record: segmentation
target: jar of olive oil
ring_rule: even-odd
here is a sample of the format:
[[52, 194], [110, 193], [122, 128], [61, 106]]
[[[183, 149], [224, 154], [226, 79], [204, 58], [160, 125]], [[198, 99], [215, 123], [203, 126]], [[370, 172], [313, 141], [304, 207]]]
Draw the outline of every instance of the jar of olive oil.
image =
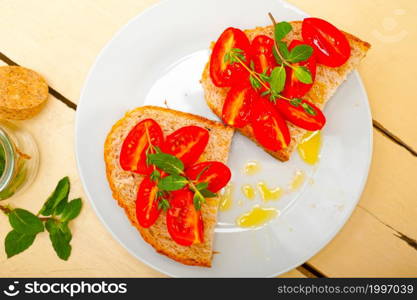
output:
[[39, 162], [39, 155], [37, 146], [34, 140], [30, 134], [18, 126], [8, 121], [0, 120], [0, 200], [5, 200], [21, 192], [32, 183], [37, 174]]

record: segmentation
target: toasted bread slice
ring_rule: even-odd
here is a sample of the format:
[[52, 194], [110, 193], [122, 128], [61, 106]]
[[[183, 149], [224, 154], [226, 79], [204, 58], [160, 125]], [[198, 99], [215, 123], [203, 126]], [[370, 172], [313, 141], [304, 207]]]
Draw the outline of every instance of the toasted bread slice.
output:
[[226, 163], [234, 130], [217, 122], [212, 121], [199, 116], [159, 107], [143, 106], [129, 112], [113, 126], [105, 141], [104, 154], [107, 178], [111, 188], [113, 196], [124, 209], [133, 226], [137, 228], [145, 241], [152, 245], [157, 251], [175, 260], [184, 264], [210, 267], [213, 252], [212, 248], [214, 231], [217, 220], [217, 199], [208, 199], [207, 203], [202, 205], [202, 214], [204, 225], [204, 243], [193, 245], [189, 247], [182, 246], [174, 242], [169, 235], [166, 225], [166, 213], [162, 212], [154, 225], [149, 228], [142, 228], [136, 218], [135, 204], [138, 187], [144, 176], [123, 170], [119, 163], [119, 155], [124, 139], [133, 127], [139, 122], [148, 118], [153, 119], [160, 124], [165, 136], [182, 127], [190, 125], [196, 125], [207, 129], [210, 133], [209, 142], [200, 160], [208, 161], [212, 160]]
[[[345, 64], [337, 68], [332, 68], [319, 64], [317, 66], [316, 77], [312, 88], [304, 98], [311, 101], [316, 104], [319, 108], [323, 108], [326, 103], [331, 97], [347, 77], [350, 72], [358, 66], [360, 62], [365, 56], [371, 45], [350, 34], [345, 33], [351, 47], [351, 56]], [[209, 61], [203, 72], [201, 83], [204, 89], [206, 102], [213, 112], [220, 118], [222, 114], [222, 108], [229, 88], [220, 88], [215, 86], [210, 78]], [[264, 149], [264, 150], [282, 161], [288, 161], [291, 154], [301, 140], [306, 131], [287, 122], [291, 136], [291, 142], [287, 148], [275, 152]], [[264, 27], [258, 27], [254, 29], [244, 31], [251, 42], [257, 35], [266, 35], [273, 38], [273, 25]], [[284, 41], [289, 42], [295, 39], [302, 40], [301, 33], [302, 21], [290, 22], [294, 29], [285, 37]], [[259, 145], [254, 136], [252, 128], [248, 125], [238, 130]]]

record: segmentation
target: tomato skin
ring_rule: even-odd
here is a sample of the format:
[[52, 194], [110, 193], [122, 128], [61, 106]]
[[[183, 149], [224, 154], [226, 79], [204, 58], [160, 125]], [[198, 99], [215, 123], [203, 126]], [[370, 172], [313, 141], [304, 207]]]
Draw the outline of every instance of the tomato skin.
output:
[[288, 146], [291, 140], [290, 133], [287, 124], [280, 114], [275, 108], [273, 104], [265, 98], [260, 97], [253, 103], [251, 119], [251, 125], [253, 129], [256, 140], [265, 148], [272, 151], [278, 151]]
[[199, 163], [192, 166], [186, 170], [186, 174], [188, 178], [192, 180], [196, 180], [197, 176], [204, 170], [204, 172], [199, 176], [198, 182], [207, 182], [208, 184], [207, 189], [214, 193], [218, 192], [222, 188], [227, 185], [230, 180], [231, 176], [231, 172], [229, 168], [224, 164], [220, 162], [214, 161], [207, 161], [205, 162]]
[[304, 18], [302, 26], [302, 36], [304, 41], [312, 46], [315, 50], [316, 57], [318, 63], [331, 67], [338, 67], [344, 64], [349, 59], [351, 52], [350, 45], [344, 33], [343, 33], [333, 25], [326, 21], [318, 18]]
[[194, 193], [187, 188], [172, 192], [172, 196], [170, 202], [170, 207], [167, 212], [166, 220], [168, 231], [172, 239], [177, 243], [184, 246], [190, 246], [195, 243], [202, 243], [204, 240], [204, 226], [202, 218], [201, 211], [197, 211], [194, 206], [193, 199]]
[[153, 225], [156, 221], [161, 211], [158, 208], [158, 204], [157, 193], [158, 189], [155, 182], [152, 181], [149, 177], [145, 177], [139, 186], [136, 202], [136, 217], [141, 227], [147, 228]]
[[292, 105], [286, 100], [278, 99], [275, 106], [284, 118], [295, 125], [301, 128], [305, 129], [309, 131], [314, 131], [322, 129], [326, 122], [326, 119], [322, 111], [316, 106], [312, 103], [304, 99], [303, 98], [302, 103], [306, 103], [312, 107], [317, 114], [313, 116], [305, 112], [301, 104], [296, 107]]
[[225, 56], [232, 48], [237, 48], [242, 50], [241, 54], [244, 56], [243, 62], [249, 62], [250, 58], [249, 53], [250, 47], [250, 43], [244, 32], [239, 29], [228, 27], [221, 35], [214, 46], [210, 60], [210, 75], [214, 84], [219, 87], [229, 87], [240, 81], [244, 78], [248, 77], [247, 71], [242, 67], [240, 63], [228, 63], [223, 60]]
[[149, 146], [148, 138], [146, 133], [146, 129], [148, 131], [150, 140], [153, 145], [160, 147], [163, 143], [163, 139], [164, 139], [162, 130], [158, 123], [151, 119], [146, 119], [138, 123], [130, 132], [129, 132], [122, 145], [119, 162], [123, 170], [130, 171], [144, 175], [148, 175], [153, 171], [153, 167], [146, 164], [146, 152]]
[[182, 160], [182, 161], [186, 167], [191, 165], [197, 161], [203, 152], [208, 143], [209, 137], [209, 131], [201, 127], [195, 126], [187, 126], [179, 129], [167, 136], [165, 143], [163, 147], [163, 152], [173, 155]]
[[[312, 76], [313, 83], [309, 84], [305, 84], [298, 80], [294, 73], [292, 68], [286, 67], [287, 78], [284, 89], [282, 93], [283, 96], [289, 98], [302, 98], [305, 94], [309, 92], [313, 85], [315, 79], [316, 73], [316, 61], [314, 51], [312, 56], [307, 60], [297, 63], [292, 64], [297, 67], [297, 65], [306, 67], [310, 72]], [[295, 47], [299, 45], [306, 45], [306, 43], [298, 40], [293, 40], [289, 46], [289, 50], [291, 50]]]
[[265, 72], [268, 76], [272, 72], [273, 68], [277, 66], [277, 64], [273, 54], [274, 40], [269, 37], [265, 35], [258, 35], [252, 40], [251, 47], [251, 52], [252, 60], [254, 63], [255, 71], [259, 73], [263, 73]]
[[253, 90], [250, 85], [236, 85], [231, 88], [228, 93], [225, 100], [222, 110], [222, 120], [227, 124], [233, 127], [238, 128], [242, 128], [250, 122], [250, 113], [252, 101], [255, 92]]

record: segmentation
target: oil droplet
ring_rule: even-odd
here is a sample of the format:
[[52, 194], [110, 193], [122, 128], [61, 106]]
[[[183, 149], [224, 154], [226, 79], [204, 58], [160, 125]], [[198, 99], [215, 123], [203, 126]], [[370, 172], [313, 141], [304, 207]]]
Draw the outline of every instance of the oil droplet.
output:
[[247, 162], [244, 167], [244, 174], [247, 175], [253, 175], [257, 173], [261, 170], [261, 166], [260, 166], [259, 162], [255, 161], [252, 160]]
[[273, 200], [277, 200], [282, 196], [283, 192], [281, 188], [279, 187], [278, 187], [274, 189], [269, 189], [266, 184], [266, 183], [262, 181], [257, 184], [257, 186], [259, 191], [264, 202], [267, 202]]
[[320, 150], [321, 144], [321, 133], [320, 131], [317, 131], [313, 132], [309, 132], [304, 135], [302, 140], [298, 146], [298, 151], [301, 158], [307, 163], [311, 165], [313, 165], [317, 163], [319, 159]]
[[226, 186], [223, 192], [220, 197], [220, 201], [219, 206], [220, 211], [225, 211], [229, 210], [232, 206], [233, 202], [233, 193], [234, 187], [232, 183], [230, 183], [230, 184]]
[[289, 187], [291, 191], [295, 191], [296, 190], [304, 183], [305, 179], [305, 173], [302, 171], [297, 171], [290, 184], [290, 187]]
[[243, 206], [243, 202], [242, 199], [239, 199], [237, 203], [239, 207], [240, 206]]
[[259, 206], [255, 206], [248, 212], [243, 214], [237, 218], [236, 223], [238, 226], [243, 227], [258, 227], [266, 223], [271, 220], [277, 216], [279, 212], [277, 209], [273, 208], [263, 208]]
[[255, 190], [252, 185], [248, 184], [244, 184], [241, 189], [243, 194], [244, 194], [247, 199], [252, 200], [254, 199], [255, 195]]

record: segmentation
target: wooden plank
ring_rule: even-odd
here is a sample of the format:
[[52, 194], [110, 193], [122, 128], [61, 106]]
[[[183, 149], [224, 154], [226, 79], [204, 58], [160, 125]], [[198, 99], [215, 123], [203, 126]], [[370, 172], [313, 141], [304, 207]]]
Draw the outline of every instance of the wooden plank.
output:
[[308, 262], [329, 277], [354, 276], [393, 276], [397, 277], [406, 276], [417, 276], [417, 242], [413, 247], [407, 244], [407, 237], [410, 243], [417, 238], [417, 207], [416, 203], [417, 187], [415, 183], [417, 176], [417, 160], [403, 148], [395, 144], [378, 132], [374, 130], [374, 152], [373, 161], [367, 184], [359, 204], [351, 218], [342, 230], [328, 246]]
[[[60, 91], [67, 97], [76, 102], [87, 73], [99, 51], [118, 29], [131, 18], [157, 0], [125, 0], [121, 6], [118, 0], [86, 1], [72, 1], [62, 0], [42, 2], [35, 0], [2, 0], [0, 4], [2, 15], [0, 22], [1, 50], [19, 63], [38, 70], [44, 74], [52, 86]], [[373, 46], [368, 56], [361, 66], [360, 71], [370, 98], [374, 118], [416, 150], [417, 146], [417, 133], [414, 121], [417, 109], [414, 99], [417, 95], [413, 80], [408, 79], [417, 77], [417, 63], [412, 50], [417, 42], [417, 28], [413, 17], [417, 14], [417, 2], [406, 0], [380, 2], [376, 0], [356, 1], [354, 5], [349, 0], [322, 0], [318, 6], [317, 1], [301, 0], [289, 0], [294, 4], [315, 16], [322, 17], [370, 42]], [[400, 98], [402, 105], [397, 105]]]
[[395, 236], [395, 232], [387, 227], [365, 211], [358, 207], [350, 219], [333, 241], [318, 254], [308, 262], [321, 270], [328, 277], [417, 277], [417, 251]]
[[0, 4], [1, 17], [0, 22], [0, 33], [1, 39], [0, 52], [5, 53], [19, 64], [39, 71], [45, 76], [51, 86], [73, 101], [77, 102], [85, 79], [90, 68], [99, 52], [117, 31], [133, 17], [151, 5], [157, 2], [157, 0], [124, 0], [122, 4], [119, 0], [80, 1], [72, 0], [41, 1], [35, 0], [2, 0]]

